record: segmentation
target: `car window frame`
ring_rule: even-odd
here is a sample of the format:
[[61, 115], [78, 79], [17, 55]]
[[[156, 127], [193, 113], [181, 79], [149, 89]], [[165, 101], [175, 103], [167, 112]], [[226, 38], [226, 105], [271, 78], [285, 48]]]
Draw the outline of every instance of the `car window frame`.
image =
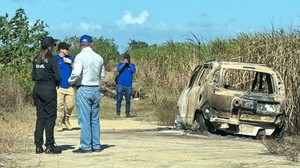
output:
[[195, 81], [197, 81], [198, 75], [203, 66], [203, 64], [201, 64], [197, 66], [192, 73], [192, 74], [188, 83], [187, 88], [191, 88], [193, 85], [194, 87]]
[[209, 73], [209, 66], [210, 68], [209, 64], [204, 64], [200, 70], [197, 77], [197, 86], [199, 86], [203, 85], [203, 82], [204, 84], [207, 76], [208, 71]]

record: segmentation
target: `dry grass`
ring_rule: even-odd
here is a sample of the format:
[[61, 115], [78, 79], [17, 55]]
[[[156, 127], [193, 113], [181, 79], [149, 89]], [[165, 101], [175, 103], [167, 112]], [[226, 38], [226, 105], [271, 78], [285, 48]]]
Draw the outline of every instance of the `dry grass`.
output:
[[27, 104], [25, 100], [26, 92], [25, 94], [24, 88], [20, 85], [14, 79], [1, 77], [0, 80], [0, 126], [1, 124], [0, 133], [0, 153], [5, 153], [16, 152], [21, 151], [25, 149], [29, 149], [26, 147], [34, 144], [29, 136], [28, 132], [33, 132], [34, 128], [35, 120], [35, 109]]
[[0, 117], [1, 115], [0, 122], [1, 125], [0, 130], [0, 153], [9, 153], [14, 152], [23, 151], [29, 147], [27, 146], [33, 146], [34, 144], [32, 140], [32, 138], [28, 133], [32, 132], [34, 131], [35, 117], [35, 113], [33, 108], [26, 108], [27, 110], [23, 109], [25, 110], [21, 112], [7, 113], [9, 112], [0, 112]]
[[[136, 100], [132, 99], [131, 102], [131, 115], [136, 119], [147, 121], [155, 121], [156, 119], [154, 115], [153, 116], [154, 110], [154, 108], [149, 99], [145, 98], [147, 99], [142, 99]], [[116, 113], [116, 100], [113, 99], [108, 97], [102, 97], [101, 100], [101, 107], [100, 118], [103, 119], [116, 119], [115, 115]], [[121, 107], [121, 117], [124, 117], [125, 115], [125, 100], [123, 99]]]
[[300, 142], [298, 141], [291, 140], [287, 140], [280, 142], [273, 140], [268, 140], [263, 142], [264, 147], [265, 147], [264, 151], [268, 154], [284, 156], [290, 161], [298, 162], [299, 160], [300, 146]]
[[165, 98], [163, 98], [156, 103], [155, 114], [158, 119], [159, 123], [159, 124], [166, 125], [170, 125], [168, 126], [174, 125], [175, 118], [175, 114], [176, 116], [178, 110], [177, 110], [176, 106], [177, 107], [176, 101], [169, 100]]
[[101, 97], [100, 110], [100, 118], [103, 119], [114, 119], [115, 117], [115, 111], [116, 107], [115, 100], [107, 97]]
[[9, 78], [2, 78], [4, 77], [0, 78], [0, 111], [10, 112], [21, 111], [22, 111], [22, 109], [26, 103], [25, 100], [25, 96], [26, 94], [23, 88], [17, 83], [16, 84], [16, 80]]

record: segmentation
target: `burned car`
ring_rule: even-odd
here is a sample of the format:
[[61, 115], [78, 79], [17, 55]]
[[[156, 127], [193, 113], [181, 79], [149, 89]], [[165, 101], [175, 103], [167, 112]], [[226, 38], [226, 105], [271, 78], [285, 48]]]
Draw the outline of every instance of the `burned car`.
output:
[[215, 131], [222, 130], [229, 133], [245, 135], [251, 136], [255, 136], [260, 139], [268, 136], [280, 139], [283, 135], [285, 123], [285, 88], [284, 83], [280, 74], [272, 68], [264, 64], [245, 63], [235, 62], [223, 62], [214, 61], [202, 64], [196, 67], [192, 73], [187, 85], [182, 92], [178, 101], [178, 113], [175, 120], [175, 125], [187, 128], [191, 128], [202, 131]]

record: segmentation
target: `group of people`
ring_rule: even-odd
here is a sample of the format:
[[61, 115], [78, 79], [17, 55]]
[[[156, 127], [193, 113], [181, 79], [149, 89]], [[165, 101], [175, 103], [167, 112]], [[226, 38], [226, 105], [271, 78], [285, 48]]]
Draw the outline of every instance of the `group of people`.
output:
[[[54, 130], [55, 125], [57, 131], [63, 131], [63, 123], [69, 131], [72, 129], [69, 119], [76, 103], [78, 122], [81, 130], [80, 137], [80, 147], [72, 152], [77, 153], [101, 152], [99, 114], [100, 98], [99, 83], [105, 76], [104, 60], [100, 55], [93, 51], [92, 46], [93, 38], [87, 34], [80, 37], [80, 53], [74, 58], [68, 55], [71, 45], [64, 42], [59, 43], [57, 47], [57, 56], [52, 56], [56, 46], [56, 41], [53, 37], [47, 36], [41, 40], [41, 49], [38, 54], [34, 57], [32, 64], [32, 79], [36, 81], [33, 91], [33, 98], [37, 113], [36, 125], [34, 135], [34, 140], [36, 147], [36, 154], [40, 154], [44, 152], [50, 154], [58, 154], [63, 151], [55, 145]], [[126, 106], [125, 111], [126, 117], [130, 117], [130, 99], [132, 92], [132, 85], [133, 75], [136, 71], [135, 65], [131, 63], [130, 54], [124, 54], [124, 62], [118, 63], [117, 70], [119, 73], [117, 81], [117, 90], [116, 117], [120, 116], [122, 98], [125, 94]], [[44, 141], [43, 137], [44, 129], [46, 138], [45, 143], [46, 149], [43, 148]]]

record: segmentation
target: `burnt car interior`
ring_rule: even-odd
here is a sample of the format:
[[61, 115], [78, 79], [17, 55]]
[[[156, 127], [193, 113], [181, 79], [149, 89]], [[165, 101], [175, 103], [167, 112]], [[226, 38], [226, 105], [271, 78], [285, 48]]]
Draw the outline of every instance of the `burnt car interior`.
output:
[[263, 93], [272, 94], [274, 91], [273, 84], [273, 80], [271, 75], [267, 73], [260, 72], [251, 70], [231, 69], [227, 69], [226, 71], [225, 69], [225, 74], [223, 80], [223, 87], [226, 89], [236, 90], [245, 91], [250, 91], [256, 93]]

